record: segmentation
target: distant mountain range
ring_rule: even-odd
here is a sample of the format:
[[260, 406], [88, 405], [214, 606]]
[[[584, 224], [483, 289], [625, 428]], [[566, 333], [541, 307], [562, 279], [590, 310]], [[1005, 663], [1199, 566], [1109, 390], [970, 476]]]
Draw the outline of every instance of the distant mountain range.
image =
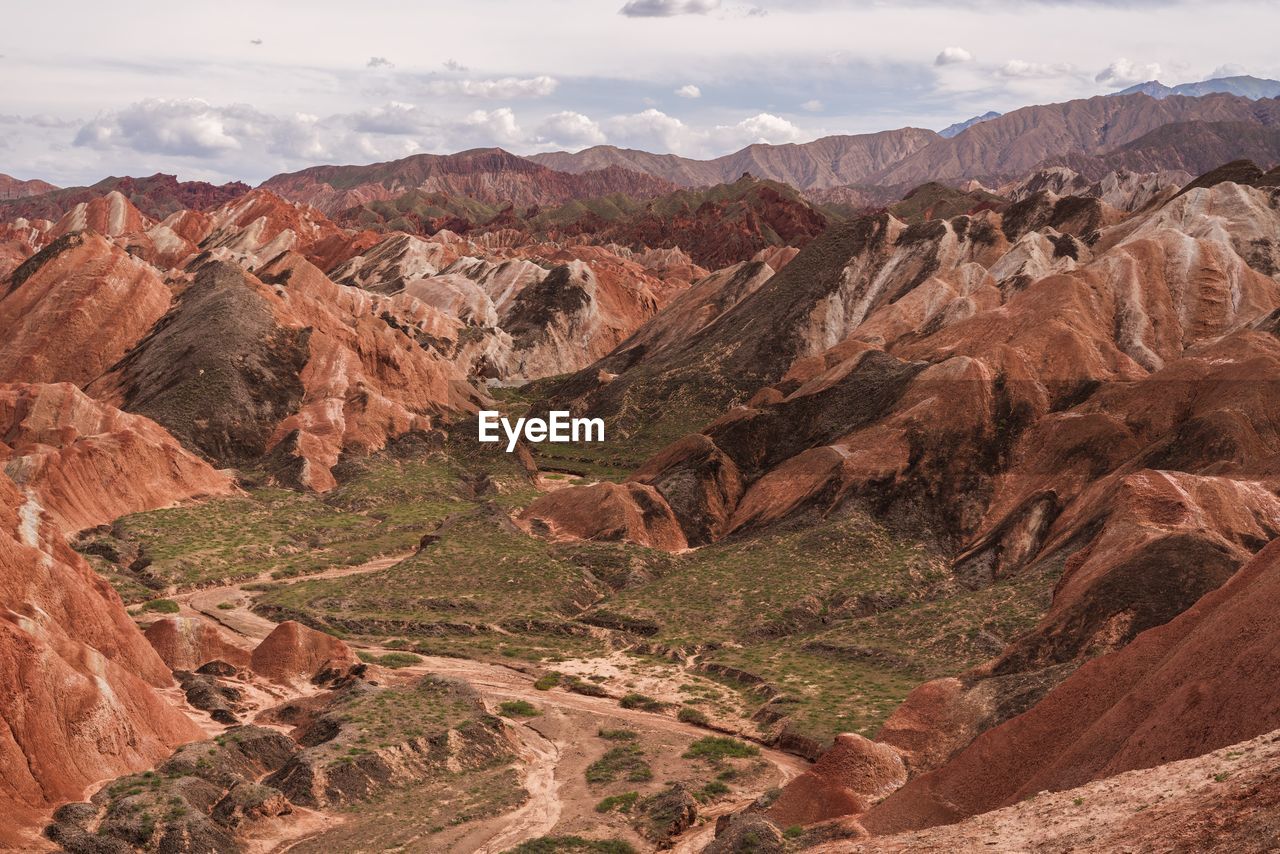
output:
[[979, 116], [976, 116], [965, 121], [953, 124], [945, 128], [938, 132], [939, 136], [949, 139], [958, 135], [974, 125], [1000, 117], [1002, 113], [994, 111], [989, 111]]
[[1255, 100], [1259, 99], [1280, 97], [1280, 81], [1243, 75], [1211, 79], [1198, 82], [1182, 84], [1171, 87], [1155, 80], [1135, 85], [1115, 93], [1116, 95], [1145, 94], [1158, 99], [1162, 99], [1176, 95], [1196, 97], [1213, 94], [1230, 94]]
[[[535, 155], [529, 159], [564, 172], [577, 173], [610, 165], [644, 172], [684, 186], [727, 182], [748, 171], [754, 176], [784, 182], [807, 191], [855, 185], [909, 187], [933, 180], [952, 181], [972, 178], [1001, 180], [1019, 177], [1048, 159], [1073, 154], [1101, 156], [1168, 124], [1187, 122], [1237, 122], [1258, 128], [1280, 125], [1280, 101], [1222, 94], [1154, 99], [1142, 93], [1088, 98], [1056, 104], [1031, 106], [971, 124], [950, 138], [931, 131], [909, 128], [872, 134], [828, 137], [804, 144], [754, 145], [733, 154], [705, 161], [598, 145], [577, 153], [559, 152]], [[1249, 155], [1244, 151], [1233, 151], [1234, 141], [1225, 138], [1217, 163]], [[1177, 138], [1166, 140], [1176, 147]]]
[[306, 202], [329, 214], [370, 202], [391, 199], [413, 190], [463, 196], [485, 202], [522, 206], [560, 204], [572, 200], [622, 193], [639, 198], [648, 198], [672, 191], [676, 186], [660, 175], [608, 164], [567, 173], [496, 148], [471, 150], [451, 155], [420, 154], [394, 161], [363, 166], [319, 166], [270, 178], [261, 186], [288, 199]]
[[697, 160], [671, 155], [662, 155], [605, 145], [593, 147], [576, 153], [560, 152], [533, 155], [529, 159], [557, 170], [574, 173], [614, 166], [646, 172], [681, 186], [696, 186], [732, 182], [745, 173], [786, 183], [801, 189], [822, 189], [855, 183], [928, 146], [939, 138], [933, 131], [915, 128], [903, 128], [870, 134], [831, 136], [802, 144], [754, 144], [734, 153], [710, 160]]
[[86, 187], [58, 188], [41, 181], [24, 182], [28, 185], [43, 185], [37, 192], [5, 194], [3, 176], [0, 180], [0, 215], [7, 217], [41, 218], [55, 220], [74, 206], [118, 191], [143, 213], [158, 220], [182, 209], [203, 210], [218, 206], [249, 191], [250, 187], [240, 181], [219, 185], [196, 181], [180, 181], [173, 175], [157, 174], [145, 178], [110, 177]]
[[[1094, 180], [1117, 167], [1135, 171], [1183, 170], [1194, 175], [1240, 157], [1268, 165], [1280, 155], [1280, 98], [1259, 96], [1280, 91], [1280, 82], [1234, 76], [1176, 87], [1151, 82], [1126, 93], [1023, 108], [1001, 115], [992, 111], [937, 132], [910, 127], [867, 134], [830, 136], [802, 144], [756, 144], [708, 161], [603, 145], [576, 152], [552, 152], [523, 157], [492, 147], [447, 155], [423, 154], [371, 165], [319, 166], [272, 177], [261, 186], [291, 201], [307, 203], [332, 216], [369, 205], [399, 199], [412, 192], [475, 201], [486, 207], [527, 209], [620, 195], [636, 202], [662, 197], [680, 189], [732, 184], [745, 174], [795, 187], [817, 202], [859, 209], [890, 204], [912, 188], [933, 181], [953, 184], [971, 179], [993, 186], [1020, 178], [1045, 165], [1067, 165]], [[239, 182], [220, 186], [157, 175], [146, 178], [108, 178], [92, 186], [60, 190], [43, 183], [0, 178], [0, 209], [7, 215], [54, 219], [77, 204], [118, 190], [147, 215], [160, 219], [178, 209], [202, 210], [219, 205], [249, 189]], [[448, 202], [428, 198], [376, 213], [378, 220], [404, 215], [435, 220], [457, 215]]]

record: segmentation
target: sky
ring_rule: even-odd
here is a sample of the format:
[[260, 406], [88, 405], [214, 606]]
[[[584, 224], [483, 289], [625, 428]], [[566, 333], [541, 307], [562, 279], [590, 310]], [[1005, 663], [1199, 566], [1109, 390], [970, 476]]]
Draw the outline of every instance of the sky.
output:
[[70, 185], [90, 183], [108, 175], [174, 173], [187, 180], [259, 182], [273, 174], [322, 163], [364, 163], [493, 145], [521, 154], [608, 144], [701, 158], [725, 154], [755, 142], [783, 143], [909, 126], [937, 129], [983, 112], [1101, 95], [1150, 78], [1173, 84], [1241, 73], [1280, 79], [1274, 36], [1280, 29], [1280, 0], [1067, 2], [1044, 0], [970, 0], [961, 8], [932, 0], [744, 0], [382, 0], [366, 3], [282, 0], [221, 0], [217, 3], [65, 0], [59, 3], [24, 3], [8, 10], [0, 41], [0, 173]]

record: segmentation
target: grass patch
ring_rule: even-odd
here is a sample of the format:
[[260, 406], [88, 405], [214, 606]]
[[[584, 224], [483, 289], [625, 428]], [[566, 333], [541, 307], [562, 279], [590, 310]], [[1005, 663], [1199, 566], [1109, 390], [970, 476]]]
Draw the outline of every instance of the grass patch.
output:
[[635, 790], [621, 794], [609, 796], [597, 803], [594, 809], [598, 813], [606, 813], [616, 811], [623, 813], [629, 813], [640, 796]]
[[589, 765], [585, 772], [587, 782], [595, 784], [612, 783], [621, 776], [629, 782], [646, 782], [653, 778], [652, 770], [644, 758], [643, 750], [637, 744], [626, 744], [610, 748], [600, 759]]
[[714, 764], [729, 758], [749, 758], [759, 755], [759, 747], [730, 737], [718, 736], [708, 736], [693, 742], [682, 756], [691, 759], [698, 759], [710, 762]]
[[557, 686], [560, 682], [560, 673], [551, 672], [540, 676], [534, 683], [534, 689], [541, 691], [548, 691]]
[[357, 652], [358, 657], [364, 662], [383, 666], [392, 669], [399, 669], [416, 665], [422, 662], [423, 658], [417, 654], [406, 652], [391, 652], [380, 655], [373, 654], [362, 650]]
[[179, 604], [174, 600], [165, 598], [151, 600], [143, 603], [139, 609], [142, 612], [148, 612], [168, 614], [175, 614], [179, 612], [180, 608]]
[[690, 706], [682, 706], [677, 713], [677, 719], [682, 722], [700, 726], [706, 726], [710, 723], [708, 716], [700, 710]]
[[653, 698], [641, 693], [631, 692], [625, 695], [619, 700], [619, 704], [622, 708], [630, 710], [641, 710], [651, 712], [660, 712], [666, 708], [665, 704]]
[[634, 730], [623, 728], [600, 728], [597, 734], [602, 739], [613, 741], [634, 741], [638, 739], [638, 733]]
[[502, 714], [509, 717], [532, 717], [539, 716], [541, 713], [534, 705], [524, 700], [510, 700], [499, 703], [499, 708]]

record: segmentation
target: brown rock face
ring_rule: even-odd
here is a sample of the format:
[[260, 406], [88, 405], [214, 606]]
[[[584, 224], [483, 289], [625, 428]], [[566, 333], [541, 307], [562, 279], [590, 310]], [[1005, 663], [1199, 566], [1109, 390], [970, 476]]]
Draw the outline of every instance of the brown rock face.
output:
[[144, 635], [170, 669], [176, 671], [193, 671], [212, 661], [219, 660], [237, 667], [248, 667], [250, 662], [250, 653], [229, 641], [212, 625], [204, 619], [174, 616], [159, 619], [147, 628]]
[[1141, 634], [1124, 649], [1086, 663], [1028, 712], [984, 733], [942, 768], [915, 779], [869, 813], [864, 821], [869, 831], [884, 833], [944, 823], [1013, 803], [1037, 791], [1065, 789], [1122, 772], [1190, 757], [1275, 729], [1280, 723], [1279, 666], [1273, 641], [1280, 598], [1280, 544], [1271, 544], [1228, 581], [1167, 624]]
[[903, 785], [907, 779], [907, 771], [899, 754], [890, 746], [872, 741], [853, 733], [837, 735], [833, 743], [810, 769], [787, 784], [779, 797], [765, 814], [779, 826], [806, 825], [834, 818], [865, 812], [870, 805], [882, 799]]
[[182, 448], [176, 440], [155, 423], [144, 417], [125, 413], [90, 398], [70, 383], [38, 385], [0, 384], [0, 460], [6, 474], [68, 534], [107, 522], [129, 513], [166, 506], [191, 497], [232, 492], [230, 479]]
[[22, 494], [7, 478], [0, 477], [0, 603], [6, 616], [0, 620], [0, 717], [5, 723], [0, 740], [0, 805], [0, 845], [23, 848], [23, 829], [52, 804], [80, 797], [88, 784], [153, 765], [179, 743], [200, 737], [199, 729], [154, 690], [171, 684], [168, 669], [127, 617], [118, 596], [65, 544], [62, 531], [48, 524], [36, 502]]
[[162, 317], [170, 304], [170, 291], [153, 269], [96, 234], [72, 232], [60, 238], [15, 270], [7, 292], [0, 297], [0, 382], [72, 382], [83, 387], [102, 375]]
[[253, 671], [273, 681], [283, 683], [308, 680], [322, 670], [357, 664], [358, 660], [349, 647], [337, 638], [309, 628], [294, 621], [287, 621], [278, 625], [251, 653], [250, 666]]

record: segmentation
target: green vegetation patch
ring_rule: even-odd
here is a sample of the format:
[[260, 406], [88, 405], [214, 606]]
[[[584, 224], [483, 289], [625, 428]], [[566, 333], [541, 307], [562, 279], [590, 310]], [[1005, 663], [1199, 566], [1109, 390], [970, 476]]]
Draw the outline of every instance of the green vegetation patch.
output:
[[416, 665], [423, 661], [422, 657], [414, 653], [402, 652], [392, 652], [381, 655], [377, 655], [364, 651], [358, 651], [357, 655], [362, 661], [383, 666], [392, 669], [399, 669]]
[[759, 755], [759, 747], [730, 737], [716, 736], [708, 736], [693, 742], [683, 755], [684, 758], [703, 760], [715, 764], [719, 763], [729, 758], [750, 758]]
[[606, 813], [614, 811], [625, 813], [629, 813], [639, 798], [639, 794], [633, 790], [619, 795], [614, 795], [603, 798], [594, 808], [597, 813]]
[[538, 716], [542, 713], [535, 706], [526, 700], [513, 700], [505, 701], [499, 704], [499, 708], [502, 714], [509, 717], [533, 717]]
[[630, 782], [645, 782], [653, 779], [653, 772], [644, 757], [644, 750], [636, 744], [624, 744], [611, 748], [599, 759], [589, 765], [585, 772], [587, 782], [595, 784], [611, 783], [621, 777]]

